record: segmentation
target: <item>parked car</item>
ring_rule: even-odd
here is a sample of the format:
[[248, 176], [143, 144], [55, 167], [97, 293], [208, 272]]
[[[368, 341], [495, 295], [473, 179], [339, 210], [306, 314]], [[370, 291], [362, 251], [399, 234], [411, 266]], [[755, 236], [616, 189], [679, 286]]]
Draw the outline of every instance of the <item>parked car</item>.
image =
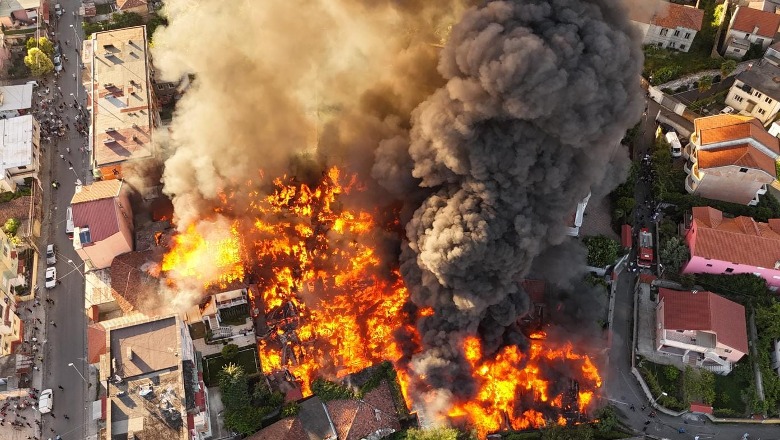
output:
[[73, 239], [74, 229], [74, 225], [72, 213], [72, 207], [70, 206], [69, 205], [66, 211], [66, 218], [65, 231], [68, 238], [68, 239], [72, 240]]
[[54, 246], [53, 244], [48, 244], [46, 250], [46, 257], [47, 265], [52, 265], [56, 264], [56, 256]]
[[50, 413], [53, 407], [53, 394], [52, 389], [46, 389], [41, 392], [39, 399], [39, 412], [43, 414]]
[[55, 56], [53, 60], [54, 65], [55, 69], [56, 72], [60, 72], [62, 69], [63, 68], [61, 58], [60, 56]]
[[56, 286], [57, 280], [56, 268], [52, 266], [47, 268], [45, 274], [45, 287], [48, 289], [54, 288]]
[[735, 112], [735, 109], [730, 106], [726, 106], [720, 113], [723, 114], [731, 114]]
[[55, 12], [58, 18], [59, 17], [63, 15], [64, 11], [60, 4], [58, 3], [56, 4], [55, 5]]

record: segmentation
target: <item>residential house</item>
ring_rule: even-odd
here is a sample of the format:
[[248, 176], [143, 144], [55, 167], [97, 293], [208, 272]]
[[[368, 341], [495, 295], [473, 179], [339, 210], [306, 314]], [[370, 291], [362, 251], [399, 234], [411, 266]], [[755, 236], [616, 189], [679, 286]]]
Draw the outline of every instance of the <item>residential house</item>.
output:
[[764, 125], [769, 124], [780, 111], [780, 72], [780, 67], [763, 58], [753, 63], [749, 68], [738, 74], [726, 97], [725, 103], [735, 109], [741, 115], [756, 117]]
[[663, 48], [675, 49], [684, 52], [688, 52], [698, 31], [702, 29], [704, 10], [693, 7], [681, 5], [664, 1], [661, 1], [655, 14], [649, 19], [637, 16], [631, 16], [632, 20], [638, 27], [643, 37], [643, 45], [653, 45]]
[[694, 122], [694, 132], [691, 136], [691, 141], [682, 153], [688, 159], [683, 168], [688, 175], [685, 181], [685, 187], [688, 192], [702, 197], [747, 205], [757, 205], [760, 196], [766, 193], [767, 186], [777, 179], [775, 162], [780, 152], [780, 141], [765, 131], [759, 120], [751, 117], [735, 115], [718, 115], [702, 118], [697, 118]]
[[377, 439], [386, 437], [401, 429], [397, 412], [389, 385], [384, 381], [380, 386], [370, 391], [360, 400], [332, 400], [324, 403], [315, 395], [299, 402], [300, 409], [297, 416], [285, 418], [250, 436], [247, 440], [306, 440], [315, 439], [344, 440]]
[[133, 251], [133, 220], [131, 206], [129, 201], [127, 185], [120, 180], [98, 181], [86, 186], [78, 186], [71, 202], [74, 229], [73, 244], [74, 248], [80, 257], [85, 263], [87, 270], [108, 268], [116, 256]]
[[0, 225], [4, 225], [10, 219], [19, 220], [19, 226], [13, 235], [0, 230], [0, 247], [2, 247], [2, 254], [0, 254], [0, 297], [13, 297], [15, 301], [27, 300], [25, 297], [32, 294], [30, 287], [32, 282], [31, 275], [27, 273], [33, 269], [29, 266], [34, 265], [32, 258], [27, 264], [19, 253], [29, 248], [28, 242], [24, 239], [30, 235], [30, 219], [33, 208], [33, 196], [23, 196], [0, 204]]
[[129, 12], [136, 13], [142, 16], [145, 20], [149, 18], [150, 13], [149, 10], [149, 6], [147, 0], [117, 0], [116, 4], [118, 12], [126, 13]]
[[209, 412], [208, 395], [199, 370], [194, 347], [186, 325], [174, 315], [143, 320], [106, 329], [105, 352], [100, 358], [100, 378], [107, 391], [107, 401], [105, 405], [106, 435], [107, 439], [124, 438], [199, 440], [209, 438], [212, 434]]
[[151, 80], [151, 70], [145, 25], [93, 33], [91, 39], [84, 41], [82, 57], [85, 67], [85, 82], [91, 119], [90, 136], [93, 166], [95, 177], [103, 180], [122, 178], [122, 165], [131, 162], [137, 163], [153, 159], [157, 155], [152, 138], [153, 129], [161, 124]]
[[11, 118], [27, 114], [32, 105], [33, 85], [29, 84], [6, 86], [0, 86], [0, 119]]
[[193, 305], [185, 314], [185, 320], [189, 325], [201, 321], [212, 333], [214, 338], [230, 337], [237, 332], [252, 332], [253, 324], [250, 314], [247, 289], [242, 288], [219, 293], [209, 296], [204, 303]]
[[734, 218], [724, 217], [721, 211], [708, 207], [693, 207], [690, 228], [686, 232], [686, 241], [690, 250], [691, 257], [683, 269], [683, 273], [736, 274], [752, 274], [764, 278], [772, 291], [780, 290], [780, 219], [769, 219], [768, 223], [756, 222], [753, 218], [741, 216]]
[[732, 366], [747, 353], [748, 347], [745, 310], [743, 306], [713, 293], [704, 291], [676, 291], [660, 287], [656, 309], [656, 349], [664, 355], [681, 358], [682, 363], [709, 370], [715, 373], [725, 375], [731, 372]]
[[25, 41], [36, 32], [39, 25], [39, 20], [44, 22], [47, 21], [41, 12], [42, 0], [0, 0], [0, 26], [7, 39]]
[[24, 330], [23, 322], [17, 313], [17, 308], [16, 301], [10, 296], [5, 294], [0, 301], [0, 357], [11, 355], [15, 353], [16, 348], [21, 342], [23, 338]]
[[760, 45], [763, 52], [772, 43], [775, 36], [780, 28], [780, 15], [770, 12], [741, 6], [737, 6], [736, 10], [732, 16], [724, 42], [724, 56], [729, 58], [740, 59], [745, 55], [752, 45]]
[[3, 173], [0, 177], [0, 191], [15, 192], [18, 185], [27, 185], [26, 179], [38, 179], [38, 171], [40, 167], [40, 126], [31, 114], [5, 119], [0, 119], [0, 156], [2, 160], [2, 169]]

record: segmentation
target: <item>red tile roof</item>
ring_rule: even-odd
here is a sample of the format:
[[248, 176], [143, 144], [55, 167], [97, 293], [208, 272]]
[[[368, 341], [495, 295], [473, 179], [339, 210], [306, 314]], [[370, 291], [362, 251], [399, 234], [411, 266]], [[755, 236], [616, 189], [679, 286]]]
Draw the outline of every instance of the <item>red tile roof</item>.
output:
[[115, 234], [120, 231], [120, 227], [118, 215], [121, 215], [116, 204], [115, 199], [110, 198], [100, 200], [80, 203], [72, 205], [73, 222], [75, 227], [89, 227], [91, 238], [91, 242], [99, 242]]
[[691, 250], [691, 254], [699, 257], [765, 268], [773, 268], [780, 259], [780, 229], [776, 229], [780, 224], [777, 220], [767, 223], [757, 222], [750, 217], [723, 218], [721, 212], [713, 208], [707, 207], [694, 207], [692, 211], [693, 221], [696, 226], [696, 239]]
[[248, 437], [246, 440], [310, 440], [308, 436], [304, 430], [299, 418], [288, 417], [277, 422]]
[[[732, 29], [762, 36], [768, 38], [773, 38], [780, 27], [780, 15], [760, 10], [743, 7], [738, 7], [735, 13], [733, 20]], [[758, 29], [754, 32], [756, 26]]]
[[771, 176], [776, 177], [776, 169], [775, 160], [748, 143], [745, 143], [712, 150], [698, 149], [698, 162], [699, 168], [704, 169], [716, 168], [728, 166], [738, 166], [742, 168], [750, 168], [763, 171], [767, 173]]
[[[704, 10], [672, 3], [661, 1], [655, 14], [649, 21], [650, 24], [672, 29], [679, 27], [687, 28], [699, 31], [702, 29], [702, 24], [704, 16]], [[636, 17], [635, 20], [647, 23], [648, 20]]]
[[390, 430], [399, 431], [401, 427], [393, 401], [391, 392], [387, 382], [383, 382], [380, 386], [366, 394], [361, 401], [355, 400], [338, 400], [327, 402], [326, 406], [335, 426], [339, 440], [359, 440], [367, 437], [371, 434], [381, 430]]
[[690, 406], [690, 412], [704, 413], [712, 415], [713, 413], [713, 407], [702, 403], [691, 403]]
[[136, 310], [146, 313], [158, 313], [159, 308], [164, 305], [159, 303], [161, 297], [157, 293], [159, 281], [154, 269], [158, 268], [162, 258], [162, 254], [154, 251], [158, 249], [129, 252], [115, 257], [109, 269], [111, 278], [111, 285], [112, 295], [124, 313], [129, 313]]
[[23, 196], [6, 202], [0, 203], [0, 223], [4, 223], [9, 219], [14, 218], [21, 221], [29, 219], [31, 206], [33, 202], [32, 196]]
[[92, 364], [98, 363], [101, 355], [106, 353], [106, 330], [101, 324], [96, 323], [94, 324], [90, 324], [87, 329], [87, 339], [88, 351], [87, 358], [89, 363]]
[[664, 301], [664, 328], [668, 330], [695, 330], [715, 333], [717, 342], [733, 348], [743, 353], [748, 353], [747, 331], [744, 306], [710, 292], [702, 291], [695, 292], [687, 291], [676, 291], [659, 287], [659, 302]]
[[738, 140], [752, 138], [772, 151], [776, 153], [780, 154], [780, 140], [767, 132], [756, 118], [746, 116], [732, 115], [725, 114], [694, 119], [694, 130], [699, 138], [699, 142], [702, 146], [721, 142]]

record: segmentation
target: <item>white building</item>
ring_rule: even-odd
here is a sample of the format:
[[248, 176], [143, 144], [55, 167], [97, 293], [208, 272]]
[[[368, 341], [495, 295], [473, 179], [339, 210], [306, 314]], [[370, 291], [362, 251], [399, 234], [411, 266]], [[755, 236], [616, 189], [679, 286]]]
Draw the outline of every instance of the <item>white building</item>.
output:
[[656, 12], [649, 20], [644, 17], [633, 16], [632, 20], [639, 28], [643, 36], [643, 45], [655, 45], [662, 48], [675, 49], [684, 52], [688, 52], [698, 31], [702, 29], [704, 11], [698, 8], [661, 1]]
[[23, 84], [25, 85], [7, 86], [0, 86], [0, 119], [19, 116], [27, 112], [31, 107], [32, 104], [33, 84]]
[[772, 42], [780, 27], [780, 15], [761, 10], [738, 6], [732, 17], [725, 40], [724, 56], [736, 59], [741, 59], [750, 48], [752, 44], [760, 45], [764, 51]]
[[734, 83], [731, 87], [725, 101], [726, 105], [733, 107], [740, 115], [756, 117], [764, 126], [773, 120], [780, 110], [780, 83], [777, 82], [780, 77], [780, 68], [766, 59], [762, 59], [755, 62], [746, 70], [737, 75]]
[[40, 150], [40, 128], [38, 123], [30, 114], [7, 119], [0, 119], [0, 165], [4, 173], [0, 178], [0, 191], [16, 191], [17, 185], [23, 185], [26, 178], [38, 178]]

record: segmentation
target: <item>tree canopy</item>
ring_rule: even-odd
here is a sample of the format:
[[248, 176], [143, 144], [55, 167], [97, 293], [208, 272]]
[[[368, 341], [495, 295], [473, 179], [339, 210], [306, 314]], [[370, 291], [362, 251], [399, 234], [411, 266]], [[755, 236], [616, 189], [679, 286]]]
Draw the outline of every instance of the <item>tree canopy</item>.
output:
[[53, 62], [40, 48], [34, 47], [28, 50], [28, 54], [24, 58], [24, 63], [30, 70], [33, 76], [40, 77], [52, 72], [55, 68]]
[[32, 38], [32, 37], [27, 40], [26, 44], [26, 48], [29, 52], [29, 50], [36, 47], [42, 50], [47, 56], [52, 57], [54, 53], [54, 44], [46, 37]]
[[690, 256], [690, 252], [685, 241], [677, 237], [672, 237], [665, 242], [662, 246], [659, 254], [661, 262], [670, 270], [675, 273], [679, 272], [683, 264], [689, 260]]
[[587, 261], [589, 266], [598, 267], [605, 267], [613, 263], [617, 260], [620, 249], [620, 244], [616, 241], [608, 237], [601, 235], [598, 236], [584, 237], [583, 242], [587, 249], [588, 253]]

